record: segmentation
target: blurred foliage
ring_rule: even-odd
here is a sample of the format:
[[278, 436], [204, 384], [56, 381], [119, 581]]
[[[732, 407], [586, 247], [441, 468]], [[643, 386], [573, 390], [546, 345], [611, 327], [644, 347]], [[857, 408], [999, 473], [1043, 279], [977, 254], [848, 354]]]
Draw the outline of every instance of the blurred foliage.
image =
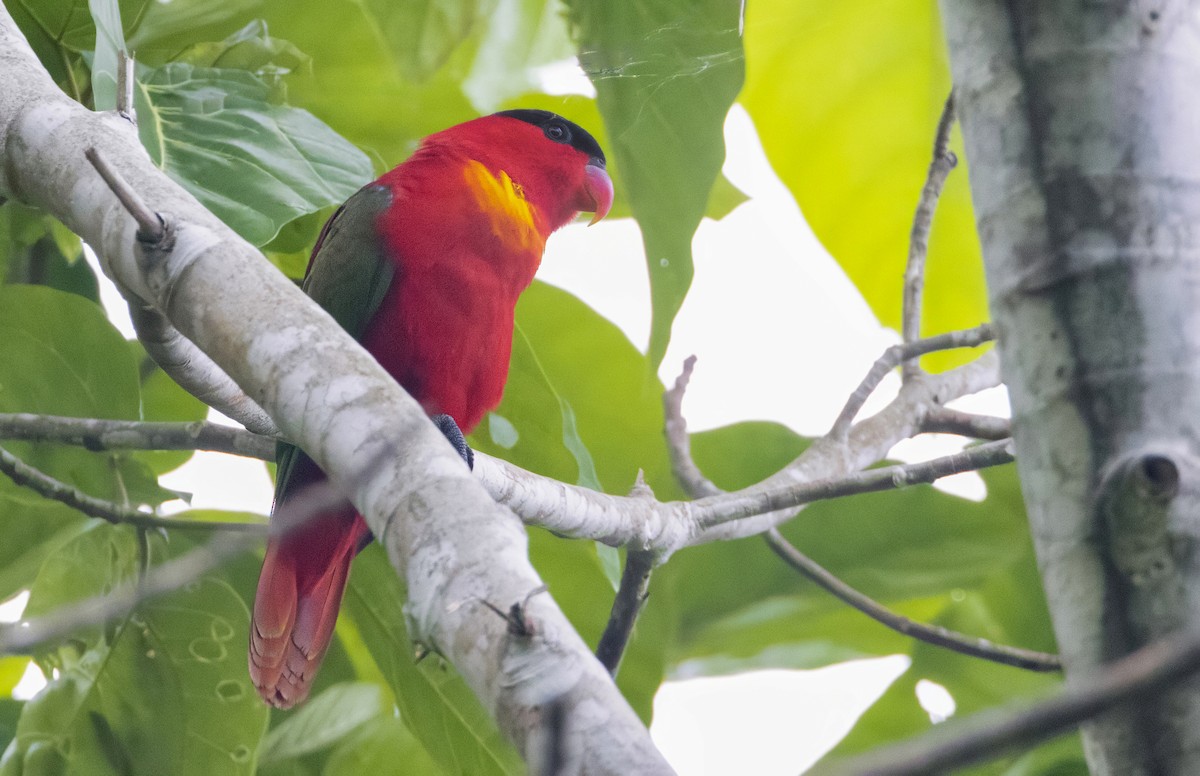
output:
[[[721, 218], [745, 198], [721, 176], [724, 116], [736, 98], [752, 115], [768, 157], [817, 234], [885, 324], [897, 327], [909, 225], [928, 162], [932, 132], [949, 85], [935, 4], [918, 0], [827, 3], [762, 0], [748, 6], [728, 0], [601, 3], [594, 0], [22, 0], [7, 5], [50, 73], [69, 95], [92, 107], [107, 105], [96, 36], [137, 52], [139, 135], [154, 161], [294, 277], [302, 274], [312, 242], [333, 207], [366, 180], [409, 155], [421, 136], [482, 113], [519, 106], [556, 110], [591, 129], [608, 153], [618, 196], [611, 217], [635, 217], [642, 231], [654, 306], [649, 354], [640, 353], [615, 326], [568, 293], [536, 282], [521, 300], [509, 385], [503, 403], [470, 441], [477, 448], [557, 479], [625, 494], [641, 471], [660, 499], [680, 498], [665, 451], [657, 365], [692, 277], [692, 235], [702, 217]], [[33, 656], [53, 680], [29, 703], [0, 698], [0, 774], [516, 774], [524, 768], [460, 677], [435, 656], [415, 662], [401, 608], [403, 589], [377, 546], [356, 561], [335, 640], [307, 706], [268, 715], [247, 682], [243, 646], [259, 559], [248, 553], [182, 591], [148, 604], [121, 622], [75, 634]], [[914, 690], [923, 678], [945, 686], [961, 714], [1052, 689], [1059, 680], [984, 663], [915, 643], [844, 606], [782, 566], [759, 540], [685, 549], [660, 570], [617, 680], [623, 694], [646, 721], [663, 677], [822, 666], [854, 658], [906, 653], [913, 662], [836, 749], [846, 755], [930, 728]], [[939, 623], [999, 642], [1054, 649], [1014, 472], [987, 472], [988, 499], [974, 504], [925, 487], [813, 505], [785, 531], [796, 545], [846, 580], [912, 619]], [[12, 202], [0, 207], [0, 411], [169, 421], [201, 420], [206, 410], [109, 325], [98, 305], [97, 281], [75, 238], [53, 219]], [[0, 599], [30, 589], [30, 616], [130, 582], [141, 568], [194, 548], [202, 537], [101, 525], [0, 478]], [[973, 325], [988, 314], [965, 174], [952, 175], [934, 224], [924, 327], [930, 333]], [[92, 495], [152, 510], [176, 495], [157, 485], [157, 476], [186, 462], [190, 453], [97, 453], [56, 444], [6, 444], [29, 463]], [[583, 638], [594, 645], [606, 623], [619, 557], [615, 551], [532, 531], [530, 556]], [[808, 443], [783, 426], [756, 421], [692, 435], [696, 460], [718, 485], [732, 489], [757, 482], [797, 456]], [[1083, 773], [1077, 739], [1068, 738], [977, 771], [1016, 775]], [[541, 68], [578, 55], [597, 95], [547, 93]], [[29, 661], [0, 659], [0, 694], [10, 694]], [[192, 512], [199, 519], [246, 519], [242, 515]]]

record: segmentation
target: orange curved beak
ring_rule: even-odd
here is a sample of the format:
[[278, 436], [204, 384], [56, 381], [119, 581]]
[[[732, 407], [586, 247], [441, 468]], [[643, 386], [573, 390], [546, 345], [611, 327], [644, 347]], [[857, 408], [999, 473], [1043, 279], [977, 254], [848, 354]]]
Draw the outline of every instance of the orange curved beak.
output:
[[595, 214], [588, 225], [593, 225], [605, 217], [611, 208], [614, 194], [613, 184], [601, 161], [593, 160], [588, 163], [585, 169], [584, 189], [590, 201], [590, 207], [584, 208], [591, 211]]

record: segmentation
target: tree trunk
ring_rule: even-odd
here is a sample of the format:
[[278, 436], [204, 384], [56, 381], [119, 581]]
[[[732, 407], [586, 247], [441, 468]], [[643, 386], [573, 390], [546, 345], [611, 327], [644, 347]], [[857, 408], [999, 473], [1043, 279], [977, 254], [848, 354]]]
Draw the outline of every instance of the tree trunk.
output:
[[[1060, 2], [1029, 0], [942, 0], [942, 8], [971, 174], [971, 185], [1006, 381], [1011, 392], [1020, 476], [1068, 682], [1085, 682], [1092, 669], [1196, 620], [1200, 591], [1197, 557], [1197, 447], [1200, 441], [1200, 275], [1197, 269], [1200, 216], [1200, 22], [1195, 4], [1167, 0]], [[1200, 689], [1190, 684], [1100, 718], [1083, 732], [1088, 761], [1094, 774], [1200, 774]]]

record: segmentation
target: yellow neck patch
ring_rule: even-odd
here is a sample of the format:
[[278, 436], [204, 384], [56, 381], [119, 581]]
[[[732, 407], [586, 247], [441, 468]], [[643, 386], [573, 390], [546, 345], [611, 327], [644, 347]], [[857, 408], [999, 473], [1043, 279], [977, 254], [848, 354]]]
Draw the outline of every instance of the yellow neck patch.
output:
[[493, 232], [506, 245], [518, 249], [540, 248], [544, 246], [544, 239], [537, 229], [532, 205], [527, 201], [521, 188], [502, 170], [496, 176], [483, 164], [474, 160], [468, 160], [464, 167], [464, 176], [469, 190], [474, 194], [480, 211], [490, 217]]

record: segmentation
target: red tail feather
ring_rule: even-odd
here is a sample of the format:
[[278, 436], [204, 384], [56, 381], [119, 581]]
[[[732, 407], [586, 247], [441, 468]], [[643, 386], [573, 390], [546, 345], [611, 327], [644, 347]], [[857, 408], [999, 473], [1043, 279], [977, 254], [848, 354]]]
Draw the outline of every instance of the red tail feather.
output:
[[352, 560], [368, 531], [366, 523], [351, 509], [316, 516], [299, 529], [269, 541], [255, 599], [249, 651], [251, 679], [264, 700], [278, 708], [288, 708], [306, 699], [317, 669], [330, 643]]

